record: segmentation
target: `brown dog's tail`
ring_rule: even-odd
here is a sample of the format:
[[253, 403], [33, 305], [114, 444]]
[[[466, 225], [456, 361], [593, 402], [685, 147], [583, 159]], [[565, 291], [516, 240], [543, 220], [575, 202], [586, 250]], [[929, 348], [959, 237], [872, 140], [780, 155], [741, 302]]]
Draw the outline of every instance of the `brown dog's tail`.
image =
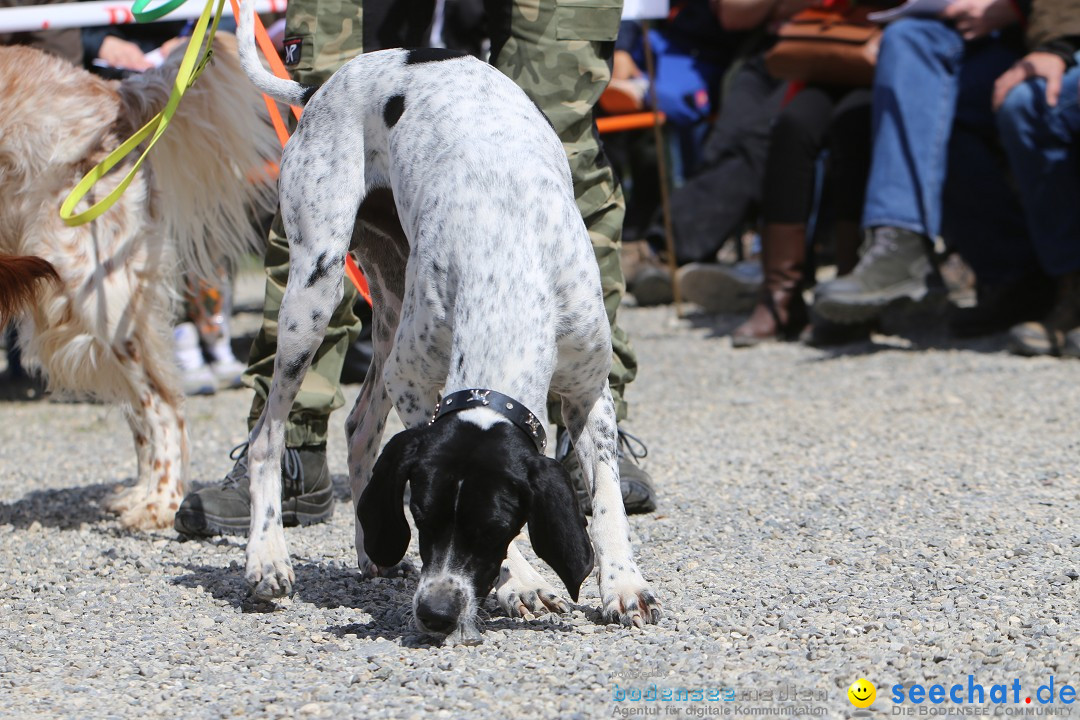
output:
[[38, 281], [42, 279], [59, 282], [59, 275], [53, 266], [46, 260], [32, 256], [0, 255], [0, 327], [4, 326], [11, 318], [23, 312], [35, 299], [38, 287]]

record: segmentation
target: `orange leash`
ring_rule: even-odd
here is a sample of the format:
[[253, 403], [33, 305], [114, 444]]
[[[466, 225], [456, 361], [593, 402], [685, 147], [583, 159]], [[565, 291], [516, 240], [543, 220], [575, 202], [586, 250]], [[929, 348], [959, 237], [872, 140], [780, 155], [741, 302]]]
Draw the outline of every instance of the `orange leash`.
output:
[[[282, 79], [289, 79], [289, 75], [276, 51], [261, 19], [256, 12], [254, 17], [256, 41], [274, 74]], [[370, 307], [372, 302], [368, 283], [351, 255], [347, 253], [345, 264], [346, 275]], [[283, 147], [287, 142], [290, 136], [286, 123], [273, 99], [263, 94], [272, 124]], [[237, 0], [230, 0], [235, 17], [239, 17], [240, 11]], [[289, 106], [293, 114], [298, 120], [303, 110], [296, 106]]]

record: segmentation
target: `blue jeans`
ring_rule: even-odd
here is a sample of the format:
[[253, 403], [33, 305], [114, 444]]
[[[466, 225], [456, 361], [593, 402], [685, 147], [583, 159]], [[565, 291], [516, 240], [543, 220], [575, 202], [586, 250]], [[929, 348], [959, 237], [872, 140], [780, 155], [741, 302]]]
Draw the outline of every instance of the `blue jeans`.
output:
[[1080, 67], [1073, 67], [1064, 77], [1058, 104], [1052, 108], [1046, 104], [1044, 79], [1034, 79], [1017, 86], [1010, 92], [998, 113], [998, 124], [1001, 138], [1017, 181], [1031, 237], [1042, 268], [1048, 275], [1057, 276], [1080, 270], [1080, 126]]
[[933, 237], [941, 234], [974, 269], [981, 282], [992, 284], [1017, 280], [1037, 267], [1034, 252], [1028, 239], [1019, 199], [1010, 185], [1006, 162], [997, 146], [995, 120], [991, 105], [993, 82], [1021, 56], [1018, 49], [996, 37], [968, 43], [949, 25], [936, 19], [907, 18], [889, 25], [884, 32], [873, 88], [873, 130], [872, 159], [863, 217], [863, 227], [895, 226]]

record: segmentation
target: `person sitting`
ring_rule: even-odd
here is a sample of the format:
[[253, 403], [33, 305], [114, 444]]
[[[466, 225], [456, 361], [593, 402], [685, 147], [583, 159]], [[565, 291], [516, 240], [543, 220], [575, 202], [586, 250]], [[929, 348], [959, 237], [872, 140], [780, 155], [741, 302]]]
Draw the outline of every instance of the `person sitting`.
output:
[[813, 211], [818, 161], [823, 150], [829, 149], [826, 188], [836, 246], [838, 272], [849, 272], [855, 264], [859, 221], [867, 172], [870, 135], [870, 88], [811, 85], [797, 90], [772, 127], [765, 170], [762, 213], [761, 252], [764, 280], [758, 303], [749, 318], [732, 332], [733, 346], [744, 347], [775, 339], [798, 339], [810, 320], [801, 294], [809, 279], [804, 269], [807, 251], [807, 222]]
[[[665, 157], [670, 157], [668, 185], [674, 188], [697, 169], [702, 157], [703, 143], [710, 126], [710, 118], [717, 108], [720, 83], [744, 38], [742, 34], [724, 30], [706, 0], [680, 0], [673, 3], [667, 19], [650, 28], [647, 37], [641, 22], [625, 20], [621, 23], [613, 59], [612, 78], [598, 105], [609, 116], [651, 110], [655, 95], [656, 108], [664, 114]], [[624, 181], [627, 198], [621, 257], [628, 288], [641, 306], [672, 302], [672, 288], [669, 272], [645, 239], [660, 211], [661, 197], [654, 132], [651, 128], [605, 136], [605, 148]], [[646, 73], [646, 38], [653, 52], [654, 72], [652, 87]]]
[[[759, 210], [771, 125], [780, 111], [786, 92], [786, 83], [769, 74], [763, 58], [776, 39], [771, 31], [777, 24], [805, 8], [817, 5], [819, 0], [714, 0], [711, 5], [725, 31], [747, 33], [732, 64], [737, 67], [732, 73], [711, 130], [705, 140], [696, 173], [671, 194], [670, 209], [676, 265], [688, 266], [679, 271], [685, 298], [713, 312], [732, 309], [715, 299], [738, 295], [754, 298], [760, 286], [760, 274], [750, 273], [744, 277], [737, 270], [717, 276], [717, 253], [729, 238], [737, 236], [748, 219]], [[646, 234], [650, 244], [656, 252], [664, 252], [664, 231], [656, 221]], [[635, 278], [629, 278], [630, 292], [637, 292]], [[737, 285], [733, 290], [725, 285], [729, 280]]]
[[1059, 355], [1080, 357], [1080, 206], [1076, 203], [1080, 195], [1080, 73], [1076, 58], [1080, 47], [1080, 9], [1076, 4], [1059, 0], [1041, 0], [1034, 5], [1028, 27], [1028, 53], [998, 79], [994, 89], [994, 103], [1001, 140], [1016, 179], [1030, 235], [1042, 269], [1055, 281], [1057, 295], [1056, 304], [1044, 318], [1015, 325], [1010, 331], [1010, 349], [1021, 355]]
[[883, 35], [873, 87], [872, 159], [862, 223], [869, 235], [865, 252], [852, 273], [816, 287], [814, 311], [832, 322], [855, 323], [877, 318], [894, 300], [921, 300], [938, 280], [931, 244], [940, 234], [976, 272], [978, 305], [954, 312], [949, 325], [956, 336], [983, 335], [1041, 315], [1046, 310], [1050, 287], [1039, 269], [1020, 205], [999, 150], [991, 100], [994, 81], [1020, 57], [1023, 48], [1019, 25], [1024, 16], [1012, 0], [954, 0], [939, 18], [904, 18], [888, 26]]

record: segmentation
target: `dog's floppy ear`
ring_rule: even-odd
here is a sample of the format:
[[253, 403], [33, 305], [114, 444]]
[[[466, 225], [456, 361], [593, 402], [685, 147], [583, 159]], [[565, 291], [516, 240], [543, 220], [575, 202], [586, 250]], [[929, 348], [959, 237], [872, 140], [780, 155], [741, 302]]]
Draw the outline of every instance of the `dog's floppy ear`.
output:
[[528, 516], [529, 536], [534, 550], [559, 576], [573, 600], [577, 601], [581, 585], [593, 569], [593, 550], [586, 528], [585, 519], [571, 485], [570, 476], [560, 462], [543, 456], [539, 456], [529, 461], [529, 477], [531, 492]]
[[411, 534], [403, 506], [404, 489], [414, 465], [421, 439], [419, 434], [424, 428], [415, 428], [398, 433], [387, 443], [374, 466], [371, 479], [362, 494], [356, 508], [357, 518], [364, 532], [364, 549], [370, 559], [379, 567], [392, 567], [403, 558], [407, 550]]

